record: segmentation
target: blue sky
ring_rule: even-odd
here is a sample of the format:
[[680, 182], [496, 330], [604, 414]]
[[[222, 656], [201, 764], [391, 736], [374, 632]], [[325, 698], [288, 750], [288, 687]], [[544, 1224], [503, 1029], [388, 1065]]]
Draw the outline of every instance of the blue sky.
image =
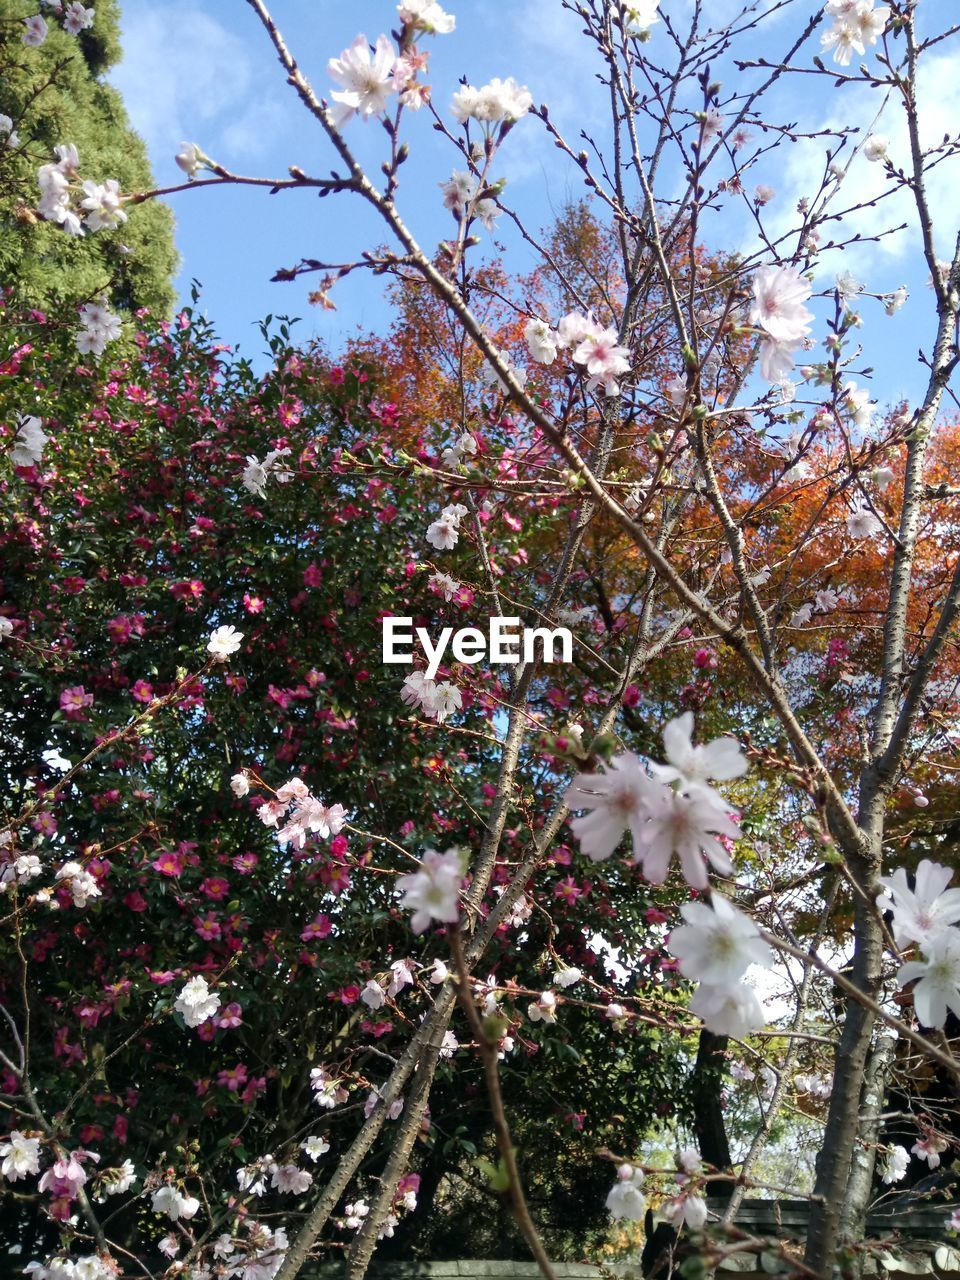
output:
[[[147, 141], [157, 180], [165, 186], [182, 178], [172, 159], [182, 140], [194, 141], [227, 167], [243, 174], [283, 176], [292, 163], [315, 175], [330, 171], [330, 147], [293, 95], [252, 10], [238, 0], [123, 0], [124, 61], [113, 74], [135, 126]], [[344, 261], [386, 237], [371, 213], [350, 195], [319, 200], [309, 192], [280, 193], [228, 188], [172, 196], [183, 266], [179, 283], [184, 296], [193, 277], [203, 283], [203, 303], [225, 340], [254, 353], [260, 344], [255, 322], [268, 312], [302, 316], [301, 333], [336, 344], [357, 328], [382, 329], [388, 321], [379, 283], [360, 272], [336, 288], [336, 312], [324, 312], [305, 301], [312, 277], [290, 284], [271, 284], [272, 273], [304, 256]], [[478, 85], [495, 75], [513, 75], [530, 87], [536, 102], [548, 101], [553, 117], [573, 144], [581, 129], [601, 133], [605, 102], [595, 79], [596, 57], [579, 33], [579, 22], [555, 0], [450, 1], [458, 23], [454, 35], [431, 39], [430, 81], [438, 105], [447, 104], [462, 74]], [[865, 363], [874, 365], [874, 395], [889, 401], [920, 387], [916, 348], [932, 336], [931, 299], [912, 238], [902, 236], [822, 261], [817, 273], [818, 287], [830, 286], [835, 271], [845, 266], [878, 293], [906, 284], [912, 296], [904, 310], [888, 321], [876, 303], [865, 305]], [[382, 0], [279, 0], [272, 10], [295, 54], [320, 94], [330, 87], [325, 64], [362, 31], [371, 39], [395, 25], [395, 6]], [[496, 173], [508, 179], [507, 196], [533, 232], [550, 222], [566, 201], [581, 194], [577, 175], [551, 144], [538, 120], [523, 120], [501, 150]], [[452, 228], [436, 185], [447, 178], [457, 159], [422, 114], [409, 118], [411, 150], [398, 203], [423, 246], [430, 248]], [[821, 126], [840, 123], [870, 127], [880, 104], [879, 95], [863, 90], [834, 92], [824, 80], [789, 79], [776, 97], [775, 114]], [[921, 87], [928, 137], [955, 132], [960, 115], [960, 42], [953, 40], [932, 57]], [[787, 224], [794, 205], [822, 164], [822, 143], [800, 142], [778, 152], [769, 170], [753, 175], [777, 189], [770, 220]], [[956, 163], [942, 166], [934, 180], [935, 209], [942, 222], [939, 252], [948, 256], [960, 217]], [[715, 245], [749, 247], [752, 235], [748, 218], [734, 207], [705, 226], [705, 240]], [[787, 35], [814, 7], [808, 0], [795, 0], [751, 50], [774, 59]], [[378, 124], [350, 123], [350, 142], [375, 175], [385, 140]], [[860, 157], [854, 161], [845, 188], [861, 197], [884, 189], [883, 172]], [[903, 219], [905, 210], [888, 201], [860, 216], [857, 227], [868, 235]], [[518, 236], [502, 217], [496, 235], [510, 263], [521, 269], [531, 261]], [[954, 15], [954, 0], [924, 0], [920, 13], [931, 26]], [[896, 117], [887, 115], [878, 127], [892, 137], [892, 155], [905, 159], [905, 139]], [[679, 14], [690, 0], [662, 0], [662, 7]], [[711, 0], [711, 12], [732, 8], [732, 0]], [[654, 29], [652, 52], [666, 39], [662, 26]], [[720, 78], [737, 76], [728, 66], [717, 70]]]

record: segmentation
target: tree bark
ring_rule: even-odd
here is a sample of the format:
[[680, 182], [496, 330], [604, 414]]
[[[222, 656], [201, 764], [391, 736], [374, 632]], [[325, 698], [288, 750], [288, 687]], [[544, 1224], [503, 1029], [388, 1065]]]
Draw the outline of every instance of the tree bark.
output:
[[[814, 1194], [820, 1198], [811, 1204], [810, 1226], [805, 1255], [806, 1265], [825, 1278], [832, 1273], [840, 1240], [841, 1219], [859, 1125], [861, 1090], [876, 1019], [875, 1014], [851, 997], [847, 998], [843, 1027], [834, 1062], [834, 1086], [817, 1167]], [[858, 889], [854, 904], [855, 949], [850, 979], [860, 990], [875, 999], [880, 987], [883, 941], [879, 919], [874, 906], [876, 865], [874, 859], [859, 858], [847, 858]]]
[[[887, 1083], [896, 1048], [896, 1037], [882, 1034], [870, 1055], [865, 1075], [860, 1112], [859, 1135], [853, 1155], [840, 1227], [840, 1244], [861, 1242], [865, 1237], [867, 1214], [871, 1197], [876, 1159], [876, 1145], [879, 1137]], [[843, 1268], [844, 1280], [859, 1280], [863, 1270], [864, 1254], [857, 1252]]]

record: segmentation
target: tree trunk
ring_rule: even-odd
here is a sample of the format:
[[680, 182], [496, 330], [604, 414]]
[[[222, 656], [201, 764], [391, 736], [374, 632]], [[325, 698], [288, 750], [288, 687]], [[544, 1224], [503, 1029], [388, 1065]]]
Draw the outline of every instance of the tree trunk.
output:
[[[859, 1126], [861, 1090], [875, 1023], [875, 1015], [850, 996], [846, 1002], [845, 1018], [834, 1064], [834, 1083], [821, 1150], [817, 1160], [817, 1170], [805, 1258], [806, 1265], [823, 1277], [831, 1276], [840, 1239], [841, 1220]], [[856, 892], [854, 907], [855, 950], [850, 977], [860, 990], [873, 997], [878, 994], [883, 943], [881, 931], [871, 895], [875, 893], [873, 861], [862, 857], [848, 858], [848, 866], [862, 892]]]
[[[840, 1238], [842, 1244], [857, 1244], [865, 1239], [867, 1214], [872, 1193], [876, 1155], [876, 1145], [879, 1138], [887, 1084], [896, 1048], [896, 1037], [882, 1034], [869, 1058], [862, 1094], [858, 1140], [853, 1154], [846, 1196], [841, 1217]], [[844, 1280], [859, 1280], [863, 1269], [864, 1255], [857, 1251], [843, 1269]]]

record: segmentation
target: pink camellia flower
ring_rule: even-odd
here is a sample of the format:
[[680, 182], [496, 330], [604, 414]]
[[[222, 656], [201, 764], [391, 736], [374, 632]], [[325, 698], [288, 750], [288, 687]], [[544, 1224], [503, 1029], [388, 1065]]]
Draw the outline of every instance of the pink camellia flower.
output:
[[152, 868], [167, 877], [178, 877], [183, 873], [185, 862], [181, 853], [165, 849], [151, 864]]
[[206, 896], [212, 900], [219, 901], [223, 900], [229, 893], [229, 882], [225, 879], [221, 877], [207, 877], [201, 882], [200, 891]]
[[304, 941], [327, 938], [332, 930], [332, 923], [326, 914], [321, 913], [301, 931], [300, 938]]
[[94, 698], [93, 693], [87, 693], [82, 685], [65, 689], [61, 692], [59, 700], [60, 709], [65, 713], [67, 719], [76, 721], [85, 719], [84, 710], [93, 704]]
[[242, 1010], [241, 1005], [237, 1002], [230, 1002], [222, 1011], [215, 1021], [218, 1027], [224, 1029], [229, 1029], [242, 1025]]
[[175, 582], [169, 588], [174, 597], [183, 601], [192, 602], [199, 600], [205, 589], [203, 583], [198, 580]]
[[131, 688], [131, 695], [135, 701], [145, 704], [150, 702], [153, 698], [153, 686], [147, 681], [143, 679], [138, 679]]
[[235, 1093], [239, 1092], [242, 1086], [246, 1084], [248, 1077], [247, 1069], [243, 1063], [238, 1063], [235, 1067], [221, 1070], [217, 1076], [217, 1084], [231, 1092]]

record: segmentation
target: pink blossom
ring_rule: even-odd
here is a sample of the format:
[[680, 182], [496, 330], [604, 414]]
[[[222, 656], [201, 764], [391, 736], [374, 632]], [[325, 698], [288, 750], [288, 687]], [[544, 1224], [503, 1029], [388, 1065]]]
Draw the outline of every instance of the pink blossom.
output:
[[82, 685], [65, 689], [61, 692], [59, 700], [60, 708], [69, 720], [82, 720], [86, 718], [83, 713], [85, 709], [93, 704], [94, 698], [93, 694], [87, 693]]

